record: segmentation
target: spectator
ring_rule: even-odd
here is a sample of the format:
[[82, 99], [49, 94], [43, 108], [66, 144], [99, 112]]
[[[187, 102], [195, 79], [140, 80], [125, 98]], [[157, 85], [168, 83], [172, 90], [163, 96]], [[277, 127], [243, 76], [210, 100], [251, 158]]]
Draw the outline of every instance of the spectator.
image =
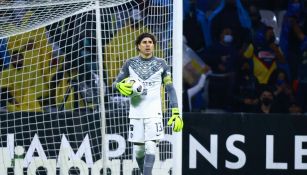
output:
[[211, 68], [214, 74], [215, 73], [230, 73], [234, 74], [236, 72], [238, 64], [239, 58], [239, 54], [238, 50], [234, 47], [233, 42], [236, 39], [233, 33], [233, 30], [229, 27], [223, 27], [220, 32], [220, 37], [218, 42], [214, 44], [212, 48], [210, 49], [210, 53], [214, 55], [214, 57], [211, 57], [209, 53], [208, 57], [207, 61], [206, 61]]
[[11, 61], [9, 68], [5, 70], [0, 73], [0, 84], [1, 88], [7, 88], [9, 94], [10, 94], [11, 98], [7, 99], [7, 109], [9, 112], [20, 111], [41, 112], [42, 110], [41, 105], [37, 102], [41, 95], [39, 88], [38, 83], [42, 83], [41, 78], [41, 76], [37, 77], [36, 73], [31, 70], [31, 66], [26, 66], [25, 64], [24, 53], [21, 53], [16, 50], [12, 52]]
[[267, 86], [263, 86], [261, 90], [259, 96], [259, 100], [258, 105], [255, 112], [258, 113], [262, 113], [266, 114], [273, 113], [277, 113], [279, 112], [277, 106], [276, 108], [277, 100], [276, 102], [274, 94], [273, 92], [271, 88], [272, 87]]
[[257, 33], [253, 39], [253, 43], [251, 43], [245, 51], [244, 53], [244, 57], [248, 59], [252, 59], [253, 69], [254, 74], [261, 85], [262, 84], [267, 84], [272, 73], [277, 67], [277, 63], [285, 63], [285, 59], [278, 45], [274, 43], [275, 39], [275, 36], [272, 27], [267, 27], [263, 30], [258, 32]]
[[291, 81], [296, 80], [297, 80], [298, 76], [297, 72], [299, 61], [300, 56], [301, 58], [302, 52], [300, 49], [300, 44], [302, 40], [301, 35], [298, 31], [297, 28], [303, 29], [304, 21], [304, 11], [303, 2], [300, 0], [290, 0], [289, 2], [287, 11], [283, 19], [282, 27], [281, 31], [280, 40], [280, 46], [285, 56], [286, 60], [289, 65], [290, 79]]
[[304, 51], [301, 57], [298, 70], [299, 71], [298, 84], [297, 95], [298, 101], [303, 108], [304, 111], [307, 111], [307, 48], [304, 48]]
[[252, 22], [251, 29], [251, 38], [255, 38], [255, 35], [259, 32], [265, 30], [266, 26], [267, 28], [266, 24], [264, 24], [261, 20], [261, 15], [258, 8], [255, 6], [254, 5], [250, 5], [248, 9], [249, 10], [249, 14], [251, 18], [251, 24]]
[[235, 90], [234, 107], [234, 111], [241, 112], [251, 112], [255, 111], [256, 106], [258, 103], [258, 90], [260, 86], [260, 85], [257, 79], [254, 75], [251, 66], [248, 61], [249, 60], [242, 60], [239, 67], [240, 67], [236, 76]]
[[302, 108], [298, 102], [294, 100], [295, 101], [291, 101], [287, 109], [288, 109], [289, 114], [298, 115], [302, 115], [303, 113], [303, 112]]
[[212, 36], [211, 31], [212, 21], [217, 14], [224, 8], [225, 2], [223, 1], [216, 1], [217, 5], [213, 7], [212, 5], [212, 11], [208, 9], [205, 8], [203, 9], [201, 3], [197, 2], [198, 9], [196, 10], [196, 14], [198, 22], [201, 24], [201, 27], [203, 35], [203, 39], [205, 42], [205, 49], [206, 49], [212, 46]]
[[218, 32], [221, 31], [221, 27], [228, 26], [232, 29], [234, 38], [233, 45], [239, 50], [241, 50], [243, 46], [249, 42], [250, 41], [250, 37], [249, 30], [251, 26], [251, 21], [248, 13], [244, 7], [240, 0], [225, 0], [225, 5], [221, 11], [212, 19], [212, 25], [211, 29], [212, 33], [211, 34], [213, 39], [213, 43], [217, 41], [218, 41], [220, 36]]
[[[229, 27], [221, 27], [220, 38], [218, 42], [214, 44], [211, 49], [211, 53], [206, 57], [206, 62], [210, 67], [212, 71], [212, 75], [208, 75], [209, 85], [208, 104], [208, 108], [212, 108], [225, 110], [230, 111], [232, 105], [234, 88], [235, 76], [238, 66], [238, 62], [240, 59], [239, 55], [239, 51], [234, 46], [233, 41], [235, 40], [235, 36], [233, 34], [233, 30]], [[226, 91], [218, 88], [222, 88], [227, 87]], [[214, 94], [218, 97], [214, 97], [213, 93]]]
[[202, 32], [201, 26], [197, 19], [196, 13], [196, 2], [191, 2], [189, 12], [183, 22], [183, 33], [187, 41], [187, 43], [191, 49], [192, 49], [198, 53], [199, 53], [203, 51], [205, 46], [205, 42], [202, 36], [204, 35]]
[[289, 102], [294, 98], [294, 95], [291, 86], [291, 84], [288, 79], [287, 75], [285, 71], [281, 69], [276, 69], [272, 74], [272, 75], [268, 84], [273, 87], [274, 95], [277, 102], [278, 100], [278, 106], [279, 104], [281, 111], [279, 112], [287, 113], [287, 107], [289, 106]]
[[297, 98], [299, 103], [302, 107], [304, 111], [307, 111], [307, 86], [307, 38], [306, 34], [307, 28], [307, 16], [303, 19], [305, 20], [304, 24], [305, 25], [300, 27], [297, 23], [295, 25], [294, 23], [293, 29], [297, 35], [298, 40], [299, 38], [300, 43], [299, 48], [300, 46], [300, 51], [301, 55], [299, 55], [298, 59], [298, 81], [297, 94]]
[[[52, 46], [48, 42], [46, 35], [46, 31], [45, 28], [40, 28], [28, 32], [16, 35], [9, 37], [8, 42], [8, 49], [10, 53], [16, 52], [22, 54], [24, 60], [23, 65], [28, 69], [27, 71], [31, 74], [33, 79], [37, 78], [36, 83], [32, 84], [32, 89], [37, 93], [37, 98], [42, 99], [48, 98], [49, 94], [49, 83], [52, 77], [57, 70], [58, 66], [57, 64], [53, 65], [52, 62]], [[44, 106], [45, 104], [43, 99], [43, 104]]]

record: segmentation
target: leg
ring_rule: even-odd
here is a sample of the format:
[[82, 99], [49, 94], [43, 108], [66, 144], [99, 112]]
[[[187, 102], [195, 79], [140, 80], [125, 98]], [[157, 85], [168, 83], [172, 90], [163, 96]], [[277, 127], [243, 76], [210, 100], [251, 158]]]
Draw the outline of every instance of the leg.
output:
[[134, 143], [134, 155], [136, 156], [136, 160], [139, 168], [141, 173], [142, 172], [143, 172], [144, 163], [145, 151], [145, 145], [141, 143]]
[[133, 142], [133, 153], [137, 162], [139, 168], [141, 173], [143, 173], [144, 161], [145, 153], [144, 134], [144, 128], [143, 119], [132, 119], [134, 118], [130, 119], [129, 134], [128, 140], [129, 142]]
[[149, 119], [144, 119], [145, 129], [144, 136], [145, 134], [145, 152], [144, 169], [143, 174], [146, 175], [152, 175], [152, 171], [155, 160], [155, 157], [157, 142], [164, 137], [163, 126], [162, 118], [147, 118]]
[[144, 167], [143, 174], [146, 175], [152, 175], [152, 171], [155, 160], [155, 156], [156, 142], [154, 141], [145, 141], [145, 154]]

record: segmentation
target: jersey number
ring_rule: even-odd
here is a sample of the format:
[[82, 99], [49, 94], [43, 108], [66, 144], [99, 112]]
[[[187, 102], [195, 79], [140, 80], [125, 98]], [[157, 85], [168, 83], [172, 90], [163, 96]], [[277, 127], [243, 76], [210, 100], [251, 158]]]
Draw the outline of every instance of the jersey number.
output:
[[162, 124], [160, 121], [159, 123], [155, 123], [156, 125], [157, 132], [162, 132], [163, 129]]

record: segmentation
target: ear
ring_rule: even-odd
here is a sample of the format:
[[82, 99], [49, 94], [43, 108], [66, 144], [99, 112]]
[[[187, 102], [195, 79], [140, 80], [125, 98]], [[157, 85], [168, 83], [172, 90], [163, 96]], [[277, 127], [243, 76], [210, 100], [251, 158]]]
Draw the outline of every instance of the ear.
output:
[[137, 51], [140, 51], [139, 47], [140, 45], [138, 43], [137, 47]]

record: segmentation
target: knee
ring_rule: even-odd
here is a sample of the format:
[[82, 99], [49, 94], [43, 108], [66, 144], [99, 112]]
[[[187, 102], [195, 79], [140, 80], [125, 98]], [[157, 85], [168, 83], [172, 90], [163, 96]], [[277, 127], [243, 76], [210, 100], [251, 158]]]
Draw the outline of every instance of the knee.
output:
[[156, 142], [154, 141], [146, 141], [145, 144], [145, 152], [146, 154], [150, 154], [155, 155], [156, 147]]
[[145, 145], [144, 144], [142, 145], [134, 145], [134, 149], [135, 155], [137, 158], [142, 157], [144, 157], [145, 153]]

